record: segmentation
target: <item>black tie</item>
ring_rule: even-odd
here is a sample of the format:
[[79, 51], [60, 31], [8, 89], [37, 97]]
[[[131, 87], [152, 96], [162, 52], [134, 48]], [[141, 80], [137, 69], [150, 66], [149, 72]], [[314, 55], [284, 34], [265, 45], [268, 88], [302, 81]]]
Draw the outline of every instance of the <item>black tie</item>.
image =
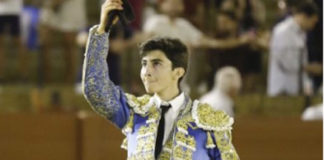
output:
[[165, 113], [170, 109], [171, 105], [162, 105], [161, 108], [162, 112], [161, 114], [161, 118], [159, 124], [157, 133], [157, 137], [155, 147], [155, 159], [157, 159], [157, 158], [160, 153], [162, 149], [163, 143], [164, 134], [165, 122]]

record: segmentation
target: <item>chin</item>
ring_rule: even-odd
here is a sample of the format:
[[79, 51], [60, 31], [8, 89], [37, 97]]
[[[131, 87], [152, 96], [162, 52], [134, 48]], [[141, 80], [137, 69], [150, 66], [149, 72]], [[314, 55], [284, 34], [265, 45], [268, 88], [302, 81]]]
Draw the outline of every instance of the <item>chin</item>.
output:
[[156, 87], [152, 86], [145, 86], [145, 89], [147, 93], [151, 94], [152, 92], [152, 94], [157, 92], [158, 90]]
[[154, 94], [156, 92], [146, 89], [146, 93], [150, 94]]

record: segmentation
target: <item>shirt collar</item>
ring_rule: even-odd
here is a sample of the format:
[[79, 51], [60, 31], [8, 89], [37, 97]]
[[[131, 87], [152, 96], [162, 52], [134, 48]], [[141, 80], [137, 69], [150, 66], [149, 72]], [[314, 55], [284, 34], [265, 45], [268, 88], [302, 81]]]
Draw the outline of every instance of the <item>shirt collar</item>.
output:
[[304, 34], [305, 33], [301, 28], [300, 26], [292, 16], [291, 17], [290, 16], [288, 20], [291, 28], [291, 29], [296, 30], [294, 31], [300, 34]]
[[185, 101], [185, 96], [183, 92], [182, 93], [178, 95], [178, 96], [171, 100], [167, 102], [162, 100], [161, 99], [157, 94], [153, 94], [155, 95], [153, 96], [157, 103], [157, 107], [160, 107], [160, 105], [168, 105], [170, 104], [172, 106], [171, 109], [176, 112], [178, 112], [182, 107]]

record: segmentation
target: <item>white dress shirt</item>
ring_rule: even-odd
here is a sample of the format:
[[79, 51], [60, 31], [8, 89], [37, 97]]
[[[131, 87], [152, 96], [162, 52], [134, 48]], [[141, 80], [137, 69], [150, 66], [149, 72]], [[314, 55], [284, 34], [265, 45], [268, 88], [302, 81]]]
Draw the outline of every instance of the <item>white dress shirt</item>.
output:
[[268, 83], [267, 92], [269, 96], [276, 96], [283, 93], [290, 95], [297, 95], [302, 88], [310, 85], [310, 81], [306, 74], [303, 70], [301, 74], [301, 67], [306, 65], [307, 61], [306, 35], [305, 30], [304, 32], [292, 17], [288, 17], [282, 22], [276, 25], [273, 31], [272, 39], [270, 45], [269, 69], [268, 76]]
[[181, 109], [185, 107], [184, 104], [185, 100], [185, 96], [183, 92], [182, 93], [170, 101], [166, 102], [161, 100], [159, 96], [156, 94], [155, 93], [154, 97], [157, 103], [157, 107], [159, 107], [162, 105], [166, 105], [170, 104], [171, 106], [171, 107], [165, 114], [165, 126], [164, 133], [163, 144], [165, 144], [170, 134], [176, 119], [178, 116]]

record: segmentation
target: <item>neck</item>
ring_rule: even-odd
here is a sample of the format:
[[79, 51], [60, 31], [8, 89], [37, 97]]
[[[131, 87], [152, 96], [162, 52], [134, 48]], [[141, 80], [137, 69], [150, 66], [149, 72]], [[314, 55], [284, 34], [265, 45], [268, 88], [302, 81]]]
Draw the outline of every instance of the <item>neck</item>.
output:
[[177, 18], [177, 16], [171, 16], [170, 14], [169, 18], [171, 23], [175, 23], [174, 22]]
[[293, 16], [294, 21], [297, 23], [300, 28], [304, 30], [302, 27], [302, 19], [301, 15], [300, 15], [296, 14], [298, 15]]
[[180, 93], [180, 91], [178, 87], [171, 87], [173, 88], [168, 88], [165, 90], [158, 93], [157, 94], [161, 99], [161, 100], [165, 101], [169, 101], [173, 99], [179, 95]]

